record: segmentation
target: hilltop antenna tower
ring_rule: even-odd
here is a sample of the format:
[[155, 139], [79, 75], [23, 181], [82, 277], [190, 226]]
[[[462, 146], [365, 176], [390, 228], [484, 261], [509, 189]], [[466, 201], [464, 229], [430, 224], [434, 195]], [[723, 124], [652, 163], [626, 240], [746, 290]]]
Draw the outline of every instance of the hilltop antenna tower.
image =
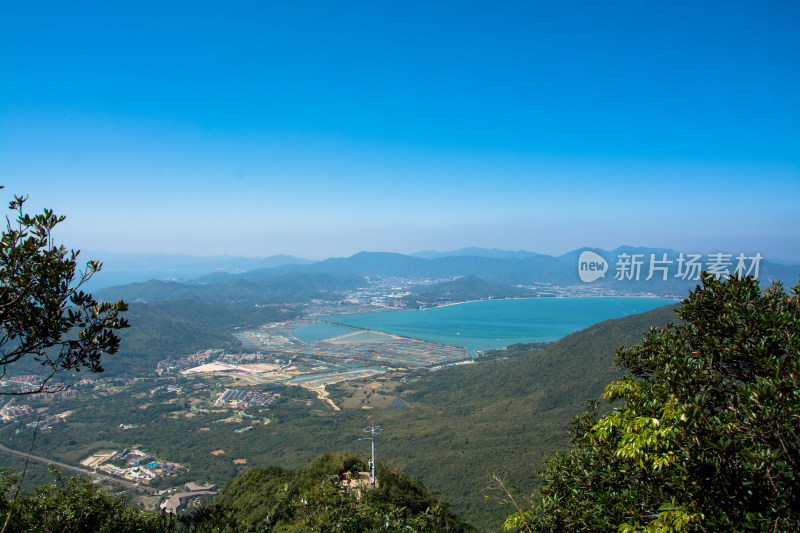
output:
[[375, 488], [375, 454], [374, 439], [376, 435], [384, 430], [379, 426], [369, 426], [363, 430], [371, 435], [366, 438], [360, 438], [359, 440], [371, 440], [371, 450], [370, 473], [370, 485]]

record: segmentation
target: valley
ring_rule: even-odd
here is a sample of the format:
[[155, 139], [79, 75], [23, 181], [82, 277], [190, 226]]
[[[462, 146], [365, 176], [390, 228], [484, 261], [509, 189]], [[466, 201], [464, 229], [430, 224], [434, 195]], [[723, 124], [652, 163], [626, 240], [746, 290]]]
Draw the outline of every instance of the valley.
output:
[[[45, 460], [68, 465], [65, 475], [86, 471], [101, 477], [101, 482], [127, 486], [127, 495], [149, 510], [165, 506], [182, 513], [209, 503], [211, 494], [180, 498], [188, 486], [222, 486], [253, 467], [299, 468], [325, 452], [369, 453], [362, 439], [365, 426], [379, 425], [386, 430], [375, 439], [378, 460], [419, 480], [451, 504], [458, 514], [480, 529], [491, 530], [511, 511], [494, 498], [496, 477], [527, 495], [540, 483], [534, 473], [548, 457], [567, 446], [567, 427], [620, 371], [613, 365], [616, 349], [638, 343], [650, 327], [660, 328], [676, 319], [674, 301], [641, 290], [615, 292], [601, 286], [537, 284], [513, 288], [471, 277], [427, 278], [366, 276], [362, 270], [345, 273], [247, 273], [239, 280], [223, 274], [203, 282], [153, 282], [100, 290], [107, 297], [133, 297], [126, 317], [133, 327], [121, 331], [121, 351], [104, 359], [104, 373], [74, 376], [66, 391], [18, 396], [0, 407], [0, 436], [2, 463], [20, 472], [22, 457], [32, 445], [40, 461], [29, 464], [23, 486], [32, 487], [49, 481]], [[35, 364], [7, 376], [0, 385], [5, 392], [25, 391], [36, 384]], [[367, 254], [357, 259], [377, 259]]]
[[[6, 421], [0, 429], [0, 443], [23, 453], [30, 446], [33, 430], [25, 427], [34, 416], [58, 419], [36, 434], [36, 454], [76, 466], [97, 454], [138, 450], [151, 457], [133, 479], [148, 490], [162, 494], [141, 501], [153, 509], [190, 482], [222, 485], [252, 466], [278, 465], [295, 469], [321, 453], [338, 450], [365, 454], [369, 449], [359, 439], [365, 426], [378, 423], [387, 430], [375, 440], [379, 459], [388, 461], [442, 494], [467, 521], [489, 528], [508, 511], [482, 496], [494, 474], [502, 475], [526, 490], [532, 490], [536, 480], [519, 476], [518, 461], [533, 465], [565, 444], [564, 421], [580, 412], [586, 400], [598, 395], [614, 371], [611, 364], [616, 343], [634, 342], [651, 325], [665, 324], [671, 314], [671, 305], [648, 313], [603, 323], [555, 342], [521, 345], [504, 350], [486, 350], [476, 360], [460, 348], [306, 319], [272, 322], [236, 333], [252, 343], [252, 347], [206, 348], [186, 355], [155, 360], [132, 376], [122, 374], [85, 378], [61, 395], [14, 399], [19, 415]], [[606, 345], [595, 345], [587, 335], [598, 328], [615, 332]], [[48, 478], [41, 468], [33, 468], [28, 481], [33, 484]], [[178, 465], [151, 476], [147, 464]], [[226, 322], [219, 308], [212, 308], [219, 321]], [[564, 364], [565, 357], [572, 362], [561, 371], [553, 371]], [[113, 468], [136, 468], [121, 463]]]

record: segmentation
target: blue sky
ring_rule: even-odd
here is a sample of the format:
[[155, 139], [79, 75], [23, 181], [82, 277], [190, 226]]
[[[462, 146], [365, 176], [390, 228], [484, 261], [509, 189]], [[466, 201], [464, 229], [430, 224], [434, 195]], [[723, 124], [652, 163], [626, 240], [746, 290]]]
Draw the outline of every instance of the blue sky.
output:
[[477, 246], [559, 254], [584, 245], [609, 249], [625, 244], [701, 251], [760, 252], [770, 257], [800, 261], [800, 5], [796, 2], [243, 2], [0, 2], [0, 180], [4, 202], [13, 194], [27, 193], [32, 211], [47, 207], [68, 216], [55, 237], [68, 246], [90, 250], [266, 256], [282, 253], [317, 259], [368, 250], [404, 252]]

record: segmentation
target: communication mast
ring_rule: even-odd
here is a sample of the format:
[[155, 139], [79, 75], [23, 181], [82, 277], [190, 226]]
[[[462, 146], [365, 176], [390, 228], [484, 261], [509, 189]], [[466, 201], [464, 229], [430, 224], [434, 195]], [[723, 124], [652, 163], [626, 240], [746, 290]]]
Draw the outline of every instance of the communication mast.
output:
[[363, 430], [371, 435], [366, 438], [360, 438], [359, 440], [371, 440], [371, 450], [370, 473], [370, 484], [373, 488], [375, 485], [375, 452], [374, 439], [376, 435], [384, 430], [379, 426], [369, 426]]

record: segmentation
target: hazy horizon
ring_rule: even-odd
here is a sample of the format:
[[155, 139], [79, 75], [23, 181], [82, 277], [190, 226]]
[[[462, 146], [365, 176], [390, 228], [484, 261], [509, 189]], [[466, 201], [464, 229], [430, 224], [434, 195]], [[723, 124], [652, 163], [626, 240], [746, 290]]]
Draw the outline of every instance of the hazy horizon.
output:
[[[488, 251], [495, 251], [509, 253], [527, 253], [560, 257], [576, 250], [585, 249], [602, 250], [606, 252], [611, 252], [619, 248], [650, 248], [654, 249], [663, 247], [638, 246], [622, 244], [608, 249], [599, 247], [585, 246], [579, 246], [560, 253], [549, 253], [532, 250], [507, 250], [495, 248], [474, 247], [470, 246], [451, 250], [417, 250], [410, 252], [395, 252], [387, 250], [362, 250], [346, 255], [335, 255], [317, 258], [311, 257], [304, 257], [280, 253], [268, 255], [202, 254], [158, 252], [115, 252], [108, 250], [94, 250], [80, 249], [80, 258], [88, 260], [101, 255], [136, 256], [171, 257], [185, 257], [202, 259], [225, 258], [249, 259], [254, 260], [286, 257], [304, 261], [319, 262], [329, 259], [348, 258], [361, 253], [396, 253], [412, 256], [425, 253], [442, 254], [452, 254], [472, 248]], [[719, 252], [754, 254], [759, 250], [741, 250], [719, 249], [708, 250], [694, 249], [672, 249], [676, 252], [697, 253], [703, 254]], [[800, 264], [800, 261], [764, 255], [763, 259], [783, 264]], [[477, 254], [481, 257], [486, 254]]]
[[637, 2], [509, 3], [286, 3], [236, 2], [229, 5], [146, 1], [133, 4], [98, 2], [4, 2], [0, 9], [0, 180], [3, 202], [18, 194], [29, 194], [29, 212], [49, 208], [67, 217], [54, 236], [68, 248], [126, 253], [183, 253], [204, 256], [268, 257], [279, 253], [316, 260], [368, 251], [411, 253], [427, 250], [450, 251], [472, 246], [559, 255], [584, 246], [609, 250], [624, 245], [690, 250], [743, 252], [791, 262], [800, 262], [800, 3], [684, 2], [656, 5]]

